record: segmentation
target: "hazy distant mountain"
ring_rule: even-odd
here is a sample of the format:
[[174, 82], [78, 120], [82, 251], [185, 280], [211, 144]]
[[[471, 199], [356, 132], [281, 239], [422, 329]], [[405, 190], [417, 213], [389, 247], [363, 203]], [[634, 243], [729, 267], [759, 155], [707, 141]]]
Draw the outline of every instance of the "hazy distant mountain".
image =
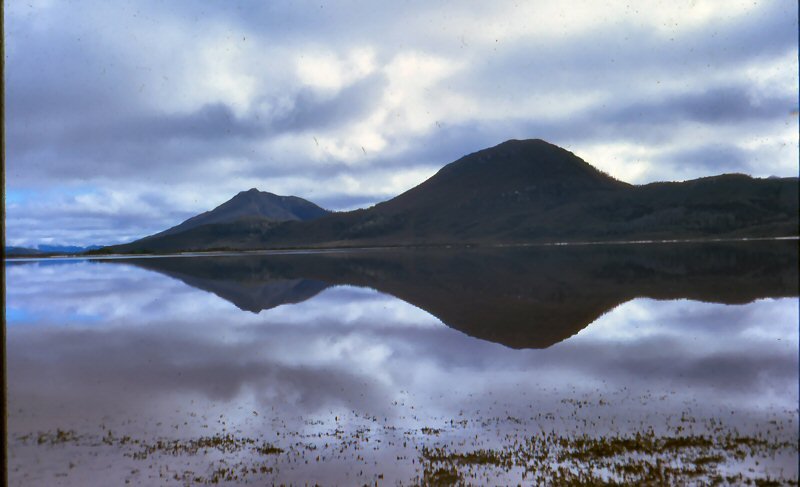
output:
[[72, 254], [81, 253], [90, 250], [95, 250], [103, 247], [98, 245], [82, 246], [58, 245], [51, 245], [41, 244], [36, 247], [40, 252], [47, 253], [65, 253]]
[[16, 256], [37, 255], [43, 253], [36, 249], [32, 248], [11, 246], [5, 246], [4, 251], [6, 256]]
[[541, 140], [511, 140], [494, 147], [471, 154], [445, 166], [431, 178], [399, 196], [368, 209], [333, 214], [311, 221], [289, 221], [281, 223], [256, 219], [225, 221], [196, 220], [191, 226], [180, 226], [144, 240], [103, 250], [121, 252], [164, 252], [184, 250], [383, 245], [653, 239], [754, 236], [763, 237], [798, 235], [798, 178], [758, 179], [738, 174], [722, 175], [678, 183], [657, 183], [635, 186], [611, 178], [568, 151]]
[[5, 247], [5, 255], [10, 256], [41, 255], [60, 254], [79, 254], [87, 251], [99, 249], [103, 247], [97, 245], [85, 246], [58, 245], [46, 244], [41, 244], [34, 248], [9, 246]]

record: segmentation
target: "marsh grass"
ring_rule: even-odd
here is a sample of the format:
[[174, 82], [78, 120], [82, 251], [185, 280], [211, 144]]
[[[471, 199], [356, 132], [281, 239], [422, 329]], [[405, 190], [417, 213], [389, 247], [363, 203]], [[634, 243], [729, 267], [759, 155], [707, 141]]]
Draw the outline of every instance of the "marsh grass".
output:
[[530, 437], [525, 442], [496, 449], [480, 449], [464, 452], [445, 447], [422, 448], [421, 459], [427, 476], [437, 472], [446, 472], [461, 479], [472, 477], [479, 471], [484, 477], [491, 477], [491, 470], [508, 473], [517, 470], [523, 478], [542, 484], [599, 485], [631, 485], [635, 484], [678, 485], [689, 483], [773, 485], [769, 483], [779, 481], [779, 485], [797, 485], [797, 479], [773, 479], [767, 476], [751, 478], [740, 474], [723, 476], [723, 466], [729, 462], [740, 462], [788, 450], [797, 453], [797, 445], [787, 442], [773, 442], [753, 436], [740, 436], [730, 433], [716, 437], [701, 435], [659, 436], [649, 430], [629, 435], [601, 436], [565, 436], [552, 433]]
[[[144, 440], [103, 429], [100, 435], [64, 429], [15, 436], [13, 441], [39, 449], [103, 452], [132, 461], [129, 478], [138, 479], [145, 470], [156, 471], [160, 482], [184, 484], [283, 483], [282, 469], [297, 469], [298, 473], [324, 465], [350, 472], [361, 479], [384, 483], [383, 466], [371, 452], [389, 451], [400, 467], [401, 477], [391, 477], [397, 485], [481, 485], [487, 483], [530, 483], [536, 485], [797, 485], [796, 471], [785, 473], [762, 466], [777, 456], [797, 456], [799, 442], [762, 430], [747, 434], [720, 424], [714, 419], [699, 422], [690, 416], [681, 415], [681, 424], [657, 433], [650, 427], [625, 433], [590, 434], [553, 430], [531, 435], [531, 425], [517, 418], [479, 418], [474, 425], [490, 422], [517, 428], [522, 423], [519, 435], [507, 435], [492, 447], [483, 442], [492, 435], [471, 435], [461, 422], [443, 421], [444, 427], [425, 426], [407, 431], [390, 424], [361, 425], [348, 430], [340, 428], [338, 418], [331, 424], [333, 428], [312, 433], [289, 430], [275, 431], [279, 445], [257, 437], [228, 433], [178, 439], [164, 437]], [[682, 423], [700, 424], [703, 434], [688, 432]], [[69, 475], [75, 465], [70, 461], [69, 470], [58, 475]]]

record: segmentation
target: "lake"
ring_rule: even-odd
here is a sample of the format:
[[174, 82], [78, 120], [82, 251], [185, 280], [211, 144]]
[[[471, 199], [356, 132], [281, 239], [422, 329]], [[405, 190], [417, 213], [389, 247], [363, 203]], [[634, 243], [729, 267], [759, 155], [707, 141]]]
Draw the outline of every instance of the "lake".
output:
[[104, 259], [52, 259], [6, 262], [6, 331], [9, 480], [11, 485], [133, 485], [217, 483], [360, 485], [570, 483], [600, 481], [675, 483], [767, 481], [798, 482], [798, 246], [795, 240], [741, 243], [558, 246], [298, 252]]

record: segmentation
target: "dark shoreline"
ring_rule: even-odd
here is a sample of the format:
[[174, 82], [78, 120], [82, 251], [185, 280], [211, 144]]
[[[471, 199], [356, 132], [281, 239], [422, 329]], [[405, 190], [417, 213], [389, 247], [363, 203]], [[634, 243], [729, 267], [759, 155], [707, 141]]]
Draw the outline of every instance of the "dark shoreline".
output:
[[309, 254], [357, 251], [400, 250], [419, 249], [439, 249], [452, 248], [456, 249], [550, 247], [568, 247], [572, 246], [659, 244], [746, 242], [763, 241], [783, 241], [800, 240], [800, 236], [767, 237], [710, 238], [692, 239], [655, 239], [633, 240], [585, 241], [513, 243], [452, 243], [430, 244], [396, 244], [360, 246], [281, 247], [275, 248], [234, 250], [230, 249], [188, 250], [169, 253], [121, 253], [109, 254], [99, 253], [14, 256], [4, 256], [4, 261], [73, 260], [98, 260], [124, 258], [149, 258], [240, 255], [252, 254], [261, 255]]

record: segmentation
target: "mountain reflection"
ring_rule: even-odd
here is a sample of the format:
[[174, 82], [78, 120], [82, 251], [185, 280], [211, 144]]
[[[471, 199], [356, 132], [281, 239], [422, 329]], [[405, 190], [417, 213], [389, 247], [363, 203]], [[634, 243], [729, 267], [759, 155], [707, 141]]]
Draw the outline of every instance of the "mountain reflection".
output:
[[397, 297], [432, 314], [448, 326], [470, 336], [516, 348], [546, 348], [572, 336], [615, 307], [634, 298], [685, 299], [736, 305], [767, 297], [798, 296], [798, 250], [796, 240], [702, 244], [601, 245], [454, 250], [402, 249], [292, 254], [265, 254], [108, 260], [103, 262], [129, 264], [158, 272], [225, 299], [241, 309], [255, 313], [284, 304], [298, 303], [313, 297], [329, 286], [344, 285], [367, 287]]

